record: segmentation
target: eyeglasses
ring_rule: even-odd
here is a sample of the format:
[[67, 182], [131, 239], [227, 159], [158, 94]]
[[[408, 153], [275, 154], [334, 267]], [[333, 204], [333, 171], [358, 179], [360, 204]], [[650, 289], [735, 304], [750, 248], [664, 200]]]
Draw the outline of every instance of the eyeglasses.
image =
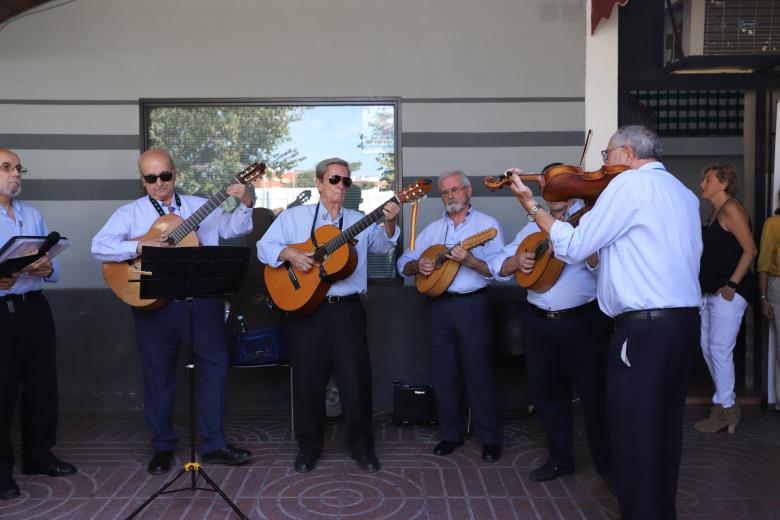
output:
[[348, 176], [342, 176], [335, 174], [328, 177], [328, 182], [333, 185], [337, 185], [341, 181], [346, 188], [349, 188], [352, 184], [352, 179]]
[[625, 146], [620, 146], [618, 147], [612, 148], [608, 148], [600, 152], [603, 162], [607, 162], [609, 157], [609, 153], [617, 149], [623, 148]]
[[10, 162], [7, 162], [0, 164], [0, 169], [5, 172], [9, 173], [15, 169], [19, 174], [23, 174], [29, 172], [26, 168], [20, 165], [13, 166]]
[[447, 190], [443, 190], [441, 191], [441, 195], [442, 197], [446, 197], [450, 195], [450, 194], [454, 196], [464, 190], [465, 189], [461, 186], [462, 187], [454, 187]]
[[158, 178], [163, 182], [167, 182], [173, 179], [173, 172], [169, 171], [162, 171], [159, 175], [151, 174], [142, 175], [145, 182], [149, 184], [155, 184]]

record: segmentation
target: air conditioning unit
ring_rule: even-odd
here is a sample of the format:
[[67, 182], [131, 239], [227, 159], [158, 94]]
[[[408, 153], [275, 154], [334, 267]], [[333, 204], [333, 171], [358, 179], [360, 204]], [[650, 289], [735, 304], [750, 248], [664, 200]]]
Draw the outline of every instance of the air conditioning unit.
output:
[[[729, 55], [780, 55], [780, 0], [682, 0], [673, 3], [674, 15], [681, 34], [682, 49], [685, 56], [704, 55], [708, 56]], [[675, 57], [673, 44], [674, 33], [667, 17], [667, 58], [673, 62]]]
[[680, 60], [696, 61], [696, 57], [703, 57], [708, 65], [727, 64], [738, 68], [742, 59], [745, 67], [750, 63], [752, 69], [768, 64], [776, 63], [780, 55], [780, 0], [679, 0], [672, 3], [672, 12], [667, 11], [665, 26], [665, 63], [673, 65]]

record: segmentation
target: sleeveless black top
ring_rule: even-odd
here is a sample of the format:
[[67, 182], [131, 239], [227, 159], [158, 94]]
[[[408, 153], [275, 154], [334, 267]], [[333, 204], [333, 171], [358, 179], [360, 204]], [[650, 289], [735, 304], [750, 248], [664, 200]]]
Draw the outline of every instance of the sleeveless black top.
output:
[[[736, 238], [732, 233], [722, 228], [718, 221], [719, 216], [725, 206], [732, 199], [728, 199], [721, 207], [711, 224], [705, 224], [702, 229], [703, 252], [701, 257], [699, 278], [702, 293], [715, 294], [717, 290], [725, 285], [733, 273], [741, 257], [743, 250]], [[755, 296], [756, 283], [754, 274], [750, 269], [738, 285], [736, 292], [752, 304]]]

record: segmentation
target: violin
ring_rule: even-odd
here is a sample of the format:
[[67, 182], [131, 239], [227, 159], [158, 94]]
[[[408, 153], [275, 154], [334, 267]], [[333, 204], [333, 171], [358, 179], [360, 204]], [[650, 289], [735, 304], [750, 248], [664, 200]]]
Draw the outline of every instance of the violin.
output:
[[[535, 182], [539, 183], [543, 199], [549, 202], [556, 202], [567, 201], [571, 199], [582, 199], [587, 206], [592, 206], [600, 194], [617, 175], [631, 168], [625, 165], [603, 165], [600, 169], [593, 171], [585, 171], [580, 167], [572, 165], [561, 164], [547, 168], [540, 174], [519, 174], [524, 182]], [[483, 184], [491, 190], [499, 189], [511, 183], [512, 170], [509, 170], [496, 177], [484, 177]]]

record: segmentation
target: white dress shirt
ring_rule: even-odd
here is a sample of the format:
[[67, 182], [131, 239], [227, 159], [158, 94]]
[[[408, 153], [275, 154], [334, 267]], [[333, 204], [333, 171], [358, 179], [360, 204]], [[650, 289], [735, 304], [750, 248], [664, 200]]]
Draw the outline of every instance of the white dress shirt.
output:
[[[290, 245], [304, 243], [311, 238], [312, 225], [316, 209], [319, 205], [319, 214], [315, 225], [315, 229], [325, 225], [340, 226], [343, 232], [364, 217], [363, 213], [352, 209], [342, 208], [339, 214], [333, 220], [324, 205], [310, 204], [287, 209], [277, 217], [264, 235], [257, 243], [257, 253], [260, 261], [272, 267], [278, 267], [282, 263], [279, 259], [279, 255], [283, 249]], [[393, 237], [388, 237], [383, 224], [377, 223], [370, 226], [355, 236], [358, 264], [352, 275], [343, 280], [333, 283], [327, 292], [327, 296], [345, 296], [353, 294], [361, 294], [367, 292], [367, 253], [386, 254], [394, 247], [401, 230], [396, 225]]]
[[[156, 219], [160, 216], [147, 195], [117, 209], [93, 239], [91, 251], [96, 259], [102, 261], [124, 261], [138, 257], [137, 249], [138, 238], [146, 234]], [[240, 203], [234, 212], [228, 214], [221, 208], [216, 209], [202, 221], [195, 231], [202, 246], [213, 246], [219, 244], [219, 238], [238, 238], [252, 231], [252, 209]], [[181, 206], [176, 206], [174, 197], [171, 213], [186, 219], [201, 207], [208, 199], [187, 195], [179, 195]], [[161, 204], [162, 209], [167, 208]]]
[[[564, 266], [558, 281], [546, 292], [527, 291], [527, 298], [528, 302], [542, 309], [550, 311], [559, 311], [576, 307], [583, 305], [596, 299], [597, 285], [596, 273], [583, 262]], [[505, 259], [514, 256], [520, 243], [531, 234], [541, 231], [535, 222], [530, 222], [517, 233], [512, 242], [504, 247], [500, 254], [493, 257], [489, 265], [495, 279], [501, 281], [514, 281], [514, 272], [507, 276], [501, 276], [501, 268]], [[577, 201], [566, 212], [570, 216], [583, 206], [582, 202]]]
[[[29, 204], [12, 198], [11, 203], [15, 215], [15, 219], [10, 218], [4, 210], [0, 208], [0, 248], [13, 236], [45, 236], [50, 233], [39, 211]], [[59, 278], [59, 265], [57, 259], [51, 259], [53, 272], [47, 277], [24, 274], [18, 278], [15, 284], [8, 290], [0, 290], [0, 296], [11, 294], [22, 294], [33, 291], [41, 290], [43, 282], [57, 282]]]
[[557, 257], [568, 263], [580, 263], [594, 252], [599, 251], [598, 301], [603, 312], [612, 317], [628, 311], [658, 308], [699, 307], [702, 302], [698, 277], [702, 246], [698, 198], [658, 162], [651, 162], [635, 170], [627, 170], [614, 178], [599, 196], [593, 209], [583, 216], [577, 229], [558, 220], [552, 225], [551, 234]]
[[[488, 264], [493, 256], [499, 254], [504, 245], [502, 230], [499, 224], [495, 218], [470, 207], [463, 222], [457, 228], [447, 212], [443, 212], [442, 217], [428, 224], [416, 238], [414, 252], [407, 248], [397, 262], [397, 267], [400, 274], [405, 277], [402, 270], [408, 262], [418, 260], [428, 247], [439, 244], [451, 247], [471, 236], [490, 228], [495, 228], [497, 232], [496, 237], [486, 244], [471, 249], [470, 252], [477, 258], [484, 261]], [[448, 288], [446, 292], [459, 293], [468, 293], [483, 288], [488, 284], [492, 276], [486, 277], [465, 265], [461, 265], [454, 279]]]

